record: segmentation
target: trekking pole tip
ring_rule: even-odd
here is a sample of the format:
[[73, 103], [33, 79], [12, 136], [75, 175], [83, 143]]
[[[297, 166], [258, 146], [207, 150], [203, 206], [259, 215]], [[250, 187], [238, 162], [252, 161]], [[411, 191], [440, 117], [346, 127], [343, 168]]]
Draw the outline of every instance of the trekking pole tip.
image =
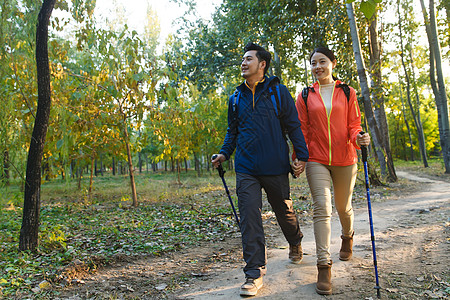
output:
[[381, 298], [381, 294], [380, 293], [381, 287], [379, 286], [375, 286], [375, 288], [377, 291], [377, 298], [380, 299]]

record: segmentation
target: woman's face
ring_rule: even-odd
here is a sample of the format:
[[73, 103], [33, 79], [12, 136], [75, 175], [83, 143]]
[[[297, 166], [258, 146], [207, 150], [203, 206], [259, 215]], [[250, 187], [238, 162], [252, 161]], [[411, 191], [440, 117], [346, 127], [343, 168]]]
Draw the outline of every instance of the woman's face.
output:
[[321, 53], [317, 52], [316, 51], [311, 58], [311, 68], [312, 72], [317, 79], [321, 84], [325, 84], [333, 82], [332, 73], [333, 68], [336, 66], [336, 60], [332, 61], [325, 55]]

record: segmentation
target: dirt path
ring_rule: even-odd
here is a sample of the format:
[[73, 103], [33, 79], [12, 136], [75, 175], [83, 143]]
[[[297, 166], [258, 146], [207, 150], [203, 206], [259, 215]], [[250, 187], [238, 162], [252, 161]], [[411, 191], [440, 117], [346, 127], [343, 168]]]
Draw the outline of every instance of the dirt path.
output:
[[[372, 202], [375, 237], [382, 299], [450, 299], [450, 274], [448, 266], [450, 262], [450, 183], [416, 176], [407, 173], [397, 172], [399, 176], [421, 185], [421, 191], [412, 195]], [[62, 292], [63, 299], [96, 299], [100, 298], [135, 299], [242, 299], [239, 295], [239, 287], [243, 282], [242, 264], [239, 233], [235, 232], [225, 244], [209, 245], [181, 253], [173, 253], [165, 257], [147, 259], [115, 265], [102, 270], [92, 277], [85, 279], [85, 284]], [[264, 279], [264, 286], [254, 299], [376, 299], [375, 284], [367, 207], [366, 203], [355, 204], [355, 233], [354, 256], [349, 262], [343, 262], [338, 259], [340, 228], [336, 214], [332, 217], [332, 254], [333, 264], [332, 273], [333, 295], [327, 297], [317, 295], [314, 289], [317, 275], [314, 240], [312, 226], [310, 222], [302, 227], [305, 236], [302, 243], [305, 254], [303, 262], [299, 265], [289, 264], [287, 257], [287, 243], [282, 237], [274, 218], [269, 215], [265, 225], [268, 244], [268, 272]], [[178, 277], [177, 288], [167, 290], [170, 284], [165, 279]]]
[[[450, 200], [450, 183], [436, 181], [399, 172], [399, 176], [426, 184], [424, 191], [406, 198], [390, 200], [385, 202], [372, 203], [378, 265], [383, 298], [390, 295], [404, 296], [411, 299], [434, 297], [443, 299], [448, 291], [449, 237], [448, 224]], [[332, 270], [333, 295], [327, 299], [364, 299], [371, 296], [376, 299], [374, 272], [370, 238], [370, 229], [367, 209], [362, 207], [355, 210], [355, 242], [353, 259], [344, 263], [337, 258], [340, 245], [340, 226], [335, 214], [332, 219], [332, 258], [334, 263]], [[265, 286], [255, 298], [270, 299], [323, 299], [314, 290], [317, 275], [314, 240], [312, 226], [303, 227], [304, 235], [303, 247], [305, 254], [303, 262], [299, 265], [288, 264], [287, 249], [269, 249], [268, 272], [264, 279]], [[239, 287], [243, 280], [241, 268], [235, 268], [221, 274], [208, 281], [196, 284], [191, 289], [179, 294], [178, 299], [239, 299]], [[276, 243], [287, 248], [287, 243], [279, 237]], [[433, 287], [433, 282], [437, 282], [437, 288]], [[447, 277], [443, 276], [441, 272], [446, 272]]]

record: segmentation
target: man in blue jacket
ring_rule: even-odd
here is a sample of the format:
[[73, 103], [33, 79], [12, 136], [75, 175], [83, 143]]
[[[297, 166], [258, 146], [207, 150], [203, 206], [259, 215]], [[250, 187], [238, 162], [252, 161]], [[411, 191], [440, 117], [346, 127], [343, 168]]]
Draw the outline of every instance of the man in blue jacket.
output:
[[241, 75], [245, 80], [236, 90], [235, 94], [230, 97], [228, 111], [228, 128], [224, 143], [218, 155], [212, 162], [215, 167], [229, 158], [236, 148], [235, 161], [236, 183], [244, 259], [246, 263], [244, 270], [246, 281], [241, 287], [240, 294], [246, 296], [256, 295], [263, 284], [262, 278], [266, 272], [266, 263], [267, 259], [264, 234], [261, 215], [262, 203], [262, 188], [266, 192], [268, 200], [276, 216], [283, 233], [289, 244], [289, 257], [292, 263], [300, 263], [303, 256], [301, 241], [303, 236], [290, 197], [290, 191], [288, 174], [291, 168], [288, 146], [284, 132], [287, 131], [297, 157], [295, 161], [297, 176], [303, 172], [305, 164], [308, 159], [308, 153], [294, 101], [287, 88], [274, 76], [269, 78], [265, 75], [270, 65], [271, 55], [264, 48], [252, 43], [245, 45], [241, 66]]

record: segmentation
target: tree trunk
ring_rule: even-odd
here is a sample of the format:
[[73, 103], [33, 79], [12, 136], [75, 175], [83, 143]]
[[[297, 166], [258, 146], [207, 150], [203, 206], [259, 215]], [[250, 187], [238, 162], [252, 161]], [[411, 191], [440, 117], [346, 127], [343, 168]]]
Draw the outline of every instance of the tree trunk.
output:
[[382, 84], [381, 63], [381, 48], [379, 40], [378, 42], [377, 17], [377, 12], [373, 16], [369, 26], [369, 37], [370, 59], [370, 64], [372, 83], [372, 97], [374, 105], [374, 113], [381, 136], [381, 144], [384, 150], [388, 174], [387, 180], [391, 182], [397, 181], [391, 149], [388, 125], [385, 110]]
[[82, 173], [82, 169], [83, 168], [79, 167], [77, 169], [78, 180], [77, 180], [78, 182], [77, 186], [78, 190], [81, 190], [81, 185]]
[[116, 174], [116, 167], [115, 162], [115, 158], [113, 155], [112, 160], [112, 175], [115, 176]]
[[7, 186], [9, 186], [10, 181], [9, 165], [10, 167], [9, 156], [9, 152], [8, 150], [4, 150], [3, 157], [3, 172], [2, 176], [4, 184]]
[[429, 0], [430, 18], [429, 20], [427, 12], [424, 4], [424, 0], [420, 0], [427, 35], [430, 47], [430, 80], [435, 98], [438, 114], [440, 141], [445, 168], [445, 173], [450, 174], [450, 130], [447, 95], [446, 93], [442, 69], [442, 61], [439, 41], [437, 33], [435, 13], [434, 0]]
[[142, 174], [142, 163], [141, 152], [139, 152], [138, 155], [138, 159], [139, 173]]
[[434, 51], [434, 58], [436, 70], [436, 74], [439, 94], [438, 95], [440, 99], [439, 103], [441, 107], [442, 119], [442, 128], [440, 131], [440, 138], [442, 141], [442, 151], [445, 168], [445, 173], [450, 175], [450, 125], [448, 107], [448, 102], [442, 67], [442, 60], [439, 40], [438, 37], [436, 17], [435, 9], [434, 0], [430, 0], [429, 3], [430, 15], [431, 43], [433, 46], [429, 48]]
[[[409, 150], [410, 148], [410, 157], [411, 161], [413, 161], [415, 160], [414, 153], [413, 143], [411, 130], [407, 119], [404, 102], [402, 91], [402, 86], [400, 83], [400, 96], [402, 107], [402, 112], [405, 124], [407, 128], [409, 141], [410, 145]], [[399, 74], [399, 78], [400, 80], [400, 76]]]
[[71, 178], [74, 179], [75, 177], [75, 161], [73, 160], [71, 160], [70, 166]]
[[90, 178], [88, 191], [89, 199], [91, 196], [93, 184], [93, 179], [95, 171], [95, 163], [96, 159], [95, 158], [95, 154], [93, 154], [91, 161], [91, 167]]
[[195, 171], [197, 171], [197, 175], [199, 176], [201, 175], [200, 168], [199, 164], [198, 155], [195, 151], [194, 154], [194, 159]]
[[353, 8], [353, 3], [347, 3], [346, 5], [350, 28], [351, 32], [353, 49], [355, 56], [357, 66], [357, 70], [360, 82], [362, 94], [364, 98], [364, 106], [365, 116], [367, 120], [368, 125], [372, 134], [372, 139], [377, 157], [380, 164], [382, 174], [386, 174], [386, 162], [384, 156], [381, 142], [382, 140], [380, 132], [373, 112], [372, 107], [370, 96], [370, 92], [367, 80], [366, 72], [363, 59], [362, 60], [360, 41]]
[[180, 162], [179, 164], [179, 159], [176, 159], [176, 166], [177, 176], [178, 184], [181, 184], [180, 175], [181, 171]]
[[274, 73], [275, 73], [274, 75], [281, 79], [281, 75], [282, 70], [281, 69], [281, 64], [280, 57], [279, 57], [277, 49], [278, 49], [278, 45], [274, 45], [274, 55], [273, 62], [275, 70]]
[[[402, 19], [400, 11], [400, 0], [397, 3], [397, 8], [399, 31], [400, 43], [401, 53], [400, 51], [401, 60], [403, 68], [404, 68], [407, 92], [407, 99], [413, 119], [418, 135], [419, 147], [423, 163], [425, 167], [428, 167], [426, 149], [425, 141], [423, 133], [423, 128], [420, 119], [420, 106], [418, 101], [417, 104], [417, 115], [413, 107], [411, 99], [410, 77], [406, 65], [404, 55], [405, 51], [404, 50], [403, 42], [402, 23], [401, 25]], [[413, 63], [411, 70], [414, 75], [413, 67]], [[411, 59], [412, 63], [412, 54], [410, 49]], [[402, 100], [402, 106], [403, 104], [403, 98]], [[409, 131], [409, 124], [408, 126], [407, 126]], [[405, 119], [406, 122], [406, 116]]]
[[124, 138], [126, 147], [128, 162], [129, 171], [130, 181], [132, 196], [133, 206], [136, 207], [138, 206], [137, 197], [136, 187], [134, 177], [133, 166], [131, 153], [129, 141], [129, 137], [128, 133], [126, 119], [124, 114], [123, 126], [124, 124]]
[[103, 161], [102, 157], [103, 157], [101, 154], [100, 159], [100, 172], [101, 176], [104, 176], [103, 169]]
[[309, 86], [308, 81], [308, 72], [309, 74], [308, 69], [309, 69], [308, 66], [307, 62], [306, 57], [304, 57], [304, 61], [305, 73], [305, 85], [308, 86]]
[[417, 89], [417, 83], [415, 77], [414, 64], [412, 54], [412, 52], [410, 52], [411, 69], [411, 73], [413, 81], [412, 80], [415, 93], [416, 101], [416, 105], [417, 111], [416, 115], [417, 121], [417, 131], [421, 155], [424, 167], [429, 167], [427, 159], [427, 155], [426, 142], [422, 123], [421, 118], [420, 107], [421, 105], [419, 95]]
[[37, 74], [38, 96], [38, 103], [33, 131], [28, 154], [24, 200], [22, 226], [20, 231], [19, 244], [19, 250], [23, 251], [27, 250], [36, 251], [38, 246], [38, 239], [40, 208], [41, 164], [49, 120], [51, 101], [50, 74], [48, 56], [48, 32], [49, 20], [56, 0], [44, 0], [40, 11], [38, 17], [36, 36], [36, 52]]

